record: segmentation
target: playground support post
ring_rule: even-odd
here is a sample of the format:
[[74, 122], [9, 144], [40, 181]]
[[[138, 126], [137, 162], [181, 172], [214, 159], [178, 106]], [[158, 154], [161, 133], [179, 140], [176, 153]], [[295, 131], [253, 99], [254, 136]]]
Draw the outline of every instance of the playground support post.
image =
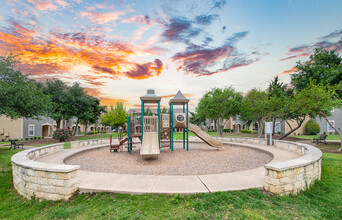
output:
[[144, 116], [144, 103], [145, 102], [141, 101], [141, 141], [143, 141], [143, 129], [144, 127], [143, 128], [144, 124], [143, 120]]
[[[185, 149], [185, 130], [183, 127], [182, 131], [183, 129], [183, 149]], [[183, 113], [185, 113], [185, 106], [183, 103]]]
[[158, 136], [159, 150], [160, 148], [160, 126], [161, 128], [160, 123], [160, 101], [158, 101]]
[[186, 103], [186, 112], [187, 110], [186, 114], [186, 118], [187, 122], [186, 120], [187, 125], [187, 129], [186, 127], [187, 133], [187, 139], [186, 137], [187, 141], [187, 152], [189, 149], [189, 124], [188, 109], [188, 103]]
[[128, 152], [130, 152], [130, 137], [129, 139], [130, 135], [130, 116], [128, 116], [128, 121], [127, 132], [128, 138], [127, 136], [128, 139], [127, 140]]
[[170, 122], [171, 125], [171, 150], [173, 151], [174, 150], [173, 145], [174, 145], [173, 136], [173, 102], [171, 102], [171, 112], [170, 110], [171, 116], [171, 121], [170, 119], [171, 123]]

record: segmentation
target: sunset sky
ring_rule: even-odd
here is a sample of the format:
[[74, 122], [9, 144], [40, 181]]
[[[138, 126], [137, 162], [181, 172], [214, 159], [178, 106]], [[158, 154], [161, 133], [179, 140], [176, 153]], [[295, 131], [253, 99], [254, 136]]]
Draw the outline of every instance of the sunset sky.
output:
[[148, 88], [154, 88], [157, 95], [163, 96], [162, 105], [166, 105], [169, 99], [180, 89], [190, 100], [190, 109], [194, 109], [204, 92], [216, 87], [233, 86], [239, 91], [246, 92], [254, 87], [265, 89], [274, 76], [279, 75], [281, 80], [288, 82], [298, 60], [307, 60], [313, 49], [318, 46], [342, 52], [342, 47], [336, 44], [342, 36], [342, 0], [325, 0], [320, 1], [310, 0], [231, 0], [203, 0], [198, 1], [174, 0], [159, 1], [155, 0], [125, 1], [104, 0], [100, 1], [74, 0], [2, 0], [0, 8], [0, 55], [11, 53], [20, 55], [21, 61], [20, 70], [25, 73], [29, 73], [37, 80], [57, 78], [69, 83], [79, 81], [91, 95], [97, 96], [104, 105], [112, 105], [122, 100], [128, 108], [140, 105], [139, 97], [145, 94]]

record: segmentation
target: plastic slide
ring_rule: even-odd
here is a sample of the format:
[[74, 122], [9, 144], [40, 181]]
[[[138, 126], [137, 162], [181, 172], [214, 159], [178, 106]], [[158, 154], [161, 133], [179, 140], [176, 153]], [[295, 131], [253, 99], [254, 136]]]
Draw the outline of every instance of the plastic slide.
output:
[[222, 146], [222, 142], [220, 142], [214, 139], [209, 135], [205, 132], [203, 131], [198, 127], [197, 126], [190, 123], [189, 124], [189, 131], [191, 131], [206, 143], [212, 147], [217, 148], [221, 148]]
[[142, 156], [155, 156], [160, 154], [160, 151], [158, 141], [158, 132], [144, 132], [143, 135], [143, 140], [140, 152], [141, 157]]

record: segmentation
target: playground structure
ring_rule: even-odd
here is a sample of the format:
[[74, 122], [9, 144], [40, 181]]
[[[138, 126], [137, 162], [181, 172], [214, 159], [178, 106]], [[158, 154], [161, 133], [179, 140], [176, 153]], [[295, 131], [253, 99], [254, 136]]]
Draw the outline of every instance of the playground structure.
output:
[[[183, 136], [182, 140], [183, 142], [183, 149], [189, 150], [189, 131], [191, 131], [197, 136], [210, 146], [216, 148], [222, 148], [222, 143], [215, 140], [195, 125], [189, 123], [189, 114], [188, 105], [189, 101], [179, 90], [173, 98], [169, 100], [169, 114], [161, 114], [160, 105], [161, 97], [156, 95], [153, 89], [148, 89], [146, 95], [140, 97], [141, 103], [141, 113], [140, 118], [133, 114], [133, 115], [128, 116], [127, 127], [127, 131], [120, 132], [118, 137], [119, 143], [114, 145], [111, 137], [110, 142], [110, 151], [116, 152], [121, 149], [123, 152], [123, 146], [127, 141], [127, 151], [131, 152], [134, 147], [134, 144], [141, 143], [140, 155], [144, 157], [157, 157], [160, 153], [160, 148], [169, 148], [174, 152], [174, 129], [181, 129]], [[157, 107], [157, 116], [145, 116], [145, 107], [150, 104]], [[182, 112], [175, 112], [174, 106], [182, 106]], [[140, 138], [140, 142], [133, 142], [135, 138]], [[140, 122], [140, 131], [136, 128]]]

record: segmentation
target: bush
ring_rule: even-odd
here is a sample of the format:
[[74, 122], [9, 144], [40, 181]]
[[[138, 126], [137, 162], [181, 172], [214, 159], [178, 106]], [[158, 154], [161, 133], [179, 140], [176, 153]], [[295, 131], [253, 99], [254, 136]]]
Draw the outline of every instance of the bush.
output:
[[36, 138], [41, 139], [40, 135], [39, 137]]
[[26, 136], [25, 140], [29, 140], [28, 136], [27, 138]]
[[102, 134], [108, 133], [105, 131], [101, 131]]
[[241, 130], [241, 133], [246, 133], [251, 134], [253, 132], [250, 130]]
[[30, 136], [30, 140], [33, 140], [35, 138], [31, 137]]
[[310, 120], [306, 123], [305, 128], [305, 133], [311, 135], [315, 135], [319, 133], [320, 133], [320, 127], [318, 123], [313, 120]]
[[214, 130], [212, 129], [208, 129], [208, 132], [214, 132]]
[[5, 139], [3, 138], [2, 137], [1, 142], [5, 142]]
[[17, 142], [19, 140], [17, 139], [13, 139]]
[[59, 129], [55, 130], [53, 134], [53, 138], [60, 141], [61, 142], [68, 140], [72, 135], [71, 129], [70, 131], [68, 128], [62, 128], [64, 129]]
[[43, 139], [46, 137], [42, 136], [42, 140]]
[[251, 133], [254, 134], [258, 134], [258, 131], [254, 130], [252, 130]]
[[231, 129], [227, 128], [225, 128], [224, 127], [223, 132], [231, 132]]

